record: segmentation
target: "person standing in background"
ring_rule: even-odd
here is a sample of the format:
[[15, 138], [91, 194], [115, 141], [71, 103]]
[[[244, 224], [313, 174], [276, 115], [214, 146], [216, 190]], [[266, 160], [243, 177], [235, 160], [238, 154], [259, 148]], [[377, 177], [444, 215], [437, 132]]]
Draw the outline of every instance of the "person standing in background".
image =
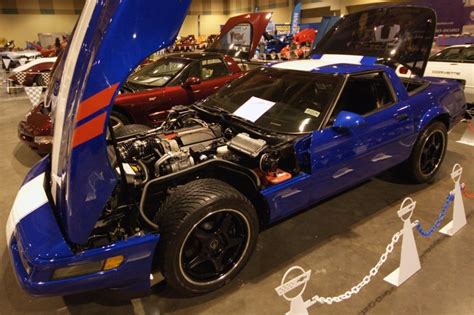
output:
[[55, 55], [57, 56], [61, 53], [62, 49], [62, 46], [59, 38], [57, 38], [56, 37], [54, 46], [55, 48]]

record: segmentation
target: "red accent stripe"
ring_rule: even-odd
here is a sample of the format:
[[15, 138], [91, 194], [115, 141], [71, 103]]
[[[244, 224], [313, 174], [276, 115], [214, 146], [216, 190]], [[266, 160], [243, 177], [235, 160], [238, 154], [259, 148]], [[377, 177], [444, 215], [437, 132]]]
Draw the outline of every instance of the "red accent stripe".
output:
[[107, 88], [92, 96], [80, 103], [76, 117], [76, 123], [91, 115], [104, 108], [109, 105], [111, 100], [117, 89], [119, 83], [117, 83]]
[[92, 119], [79, 127], [75, 128], [73, 137], [72, 146], [74, 148], [85, 142], [86, 142], [98, 136], [103, 134], [106, 117], [107, 113], [104, 112], [98, 116]]

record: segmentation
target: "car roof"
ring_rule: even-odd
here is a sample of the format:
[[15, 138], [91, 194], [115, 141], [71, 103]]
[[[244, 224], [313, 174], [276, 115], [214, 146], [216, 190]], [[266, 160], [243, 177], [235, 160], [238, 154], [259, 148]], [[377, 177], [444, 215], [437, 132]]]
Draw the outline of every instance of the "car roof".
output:
[[462, 44], [458, 45], [454, 45], [443, 47], [442, 51], [443, 50], [451, 48], [469, 48], [474, 46], [474, 44]]
[[168, 58], [175, 58], [189, 60], [200, 60], [205, 59], [211, 57], [217, 57], [221, 58], [222, 54], [210, 52], [203, 52], [195, 53], [197, 52], [191, 53], [176, 53], [165, 56]]
[[376, 58], [357, 56], [350, 56], [334, 55], [324, 58], [325, 55], [318, 59], [312, 59], [298, 60], [279, 63], [272, 65], [271, 68], [311, 72], [315, 73], [336, 74], [350, 74], [369, 71], [382, 70], [387, 67], [379, 64], [375, 64]]

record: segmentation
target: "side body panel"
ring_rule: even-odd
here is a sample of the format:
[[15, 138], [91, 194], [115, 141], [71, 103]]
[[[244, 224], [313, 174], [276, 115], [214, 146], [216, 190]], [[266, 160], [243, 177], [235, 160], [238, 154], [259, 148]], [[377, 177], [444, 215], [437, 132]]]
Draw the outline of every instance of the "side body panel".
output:
[[439, 119], [441, 115], [448, 115], [451, 127], [460, 121], [466, 108], [460, 85], [455, 82], [434, 82], [427, 88], [409, 97], [403, 85], [392, 69], [387, 68], [386, 72], [398, 97], [398, 102], [390, 106], [365, 117], [367, 125], [347, 132], [337, 131], [330, 127], [325, 128], [299, 140], [295, 145], [298, 163], [305, 169], [310, 165], [310, 174], [303, 173], [299, 176], [285, 183], [264, 189], [262, 193], [267, 200], [270, 210], [270, 221], [275, 222], [320, 201], [344, 191], [404, 161], [410, 156], [414, 144], [420, 131], [435, 119]]

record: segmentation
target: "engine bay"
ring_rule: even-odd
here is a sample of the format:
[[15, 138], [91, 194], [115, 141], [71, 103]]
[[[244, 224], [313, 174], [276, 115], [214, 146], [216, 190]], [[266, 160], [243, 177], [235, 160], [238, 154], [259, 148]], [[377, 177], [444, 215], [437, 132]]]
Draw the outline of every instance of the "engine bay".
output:
[[[122, 163], [128, 185], [141, 186], [153, 179], [176, 173], [212, 159], [221, 159], [244, 166], [254, 171], [261, 178], [263, 186], [278, 184], [291, 178], [295, 170], [294, 163], [285, 162], [285, 157], [293, 155], [287, 153], [288, 149], [292, 149], [291, 145], [282, 145], [277, 141], [272, 143], [265, 139], [256, 137], [234, 126], [220, 122], [206, 120], [202, 119], [196, 110], [184, 106], [176, 106], [170, 112], [167, 120], [158, 128], [123, 137], [118, 137], [116, 141], [118, 156], [116, 160]], [[293, 164], [293, 169], [287, 166]], [[120, 172], [118, 166], [116, 171]]]
[[[164, 178], [171, 178], [182, 184], [200, 177], [213, 176], [205, 163], [221, 162], [252, 174], [258, 181], [257, 190], [282, 183], [297, 175], [300, 171], [296, 161], [292, 138], [261, 135], [257, 131], [253, 133], [251, 129], [225, 120], [217, 116], [207, 115], [185, 106], [175, 106], [170, 112], [166, 121], [157, 128], [130, 129], [122, 135], [120, 131], [115, 132], [109, 141], [108, 152], [110, 163], [116, 171], [119, 182], [92, 234], [85, 248], [101, 246], [120, 239], [125, 239], [133, 235], [138, 235], [151, 231], [159, 231], [159, 225], [156, 218], [165, 199], [176, 187], [172, 185], [159, 186], [158, 192], [149, 197], [146, 191], [148, 186]], [[198, 168], [202, 165], [199, 175], [193, 172], [193, 168]], [[143, 205], [145, 198], [148, 205]]]

